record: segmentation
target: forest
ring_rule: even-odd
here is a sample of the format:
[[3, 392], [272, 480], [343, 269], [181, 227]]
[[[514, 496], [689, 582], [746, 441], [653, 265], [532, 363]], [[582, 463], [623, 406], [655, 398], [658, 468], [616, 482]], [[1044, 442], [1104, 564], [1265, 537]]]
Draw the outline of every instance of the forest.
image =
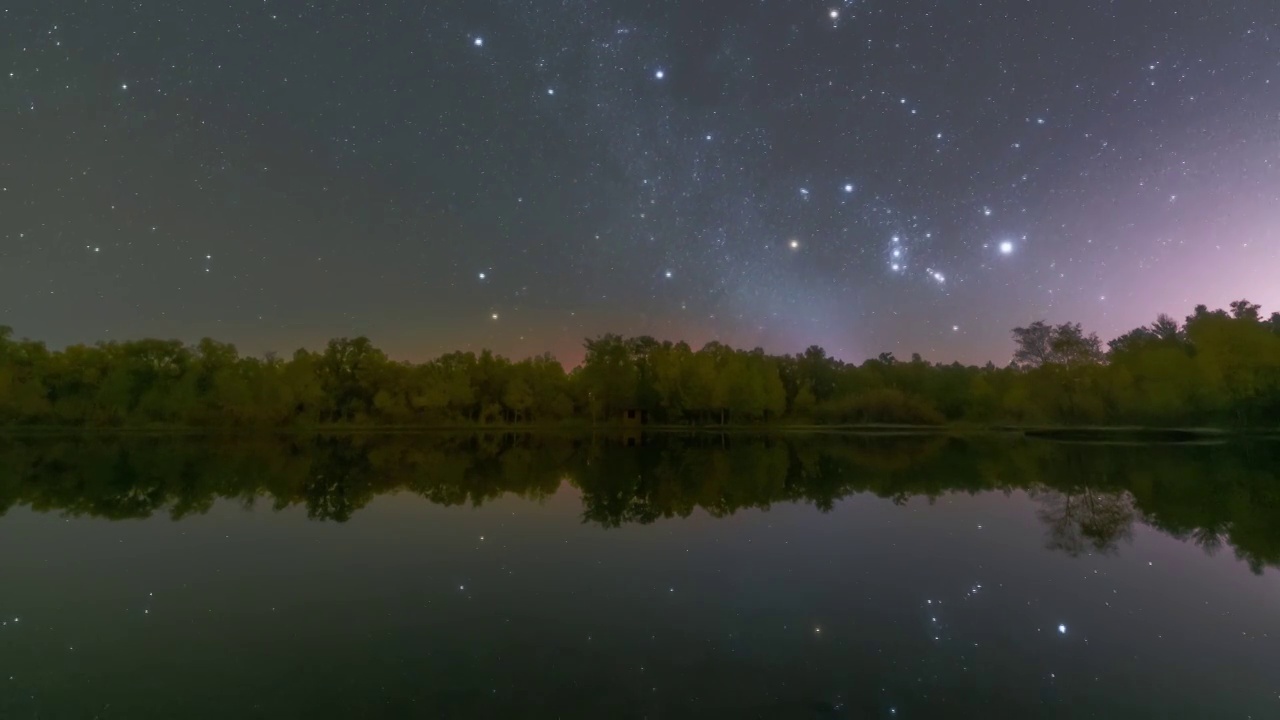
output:
[[395, 362], [365, 337], [334, 339], [321, 351], [297, 350], [290, 358], [242, 356], [233, 345], [205, 338], [192, 347], [180, 341], [149, 339], [50, 349], [42, 342], [16, 338], [11, 328], [0, 325], [0, 426], [315, 428], [335, 426], [455, 427], [481, 425], [650, 423], [655, 425], [862, 424], [1025, 426], [1029, 425], [1280, 428], [1280, 311], [1265, 318], [1259, 306], [1242, 299], [1219, 311], [1200, 305], [1182, 323], [1166, 314], [1105, 344], [1079, 324], [1038, 322], [1014, 329], [1015, 355], [1006, 366], [931, 362], [916, 354], [905, 360], [886, 352], [859, 364], [842, 362], [815, 345], [796, 355], [772, 355], [711, 342], [696, 351], [687, 344], [610, 334], [586, 340], [583, 364], [569, 371], [549, 354], [516, 361], [490, 353], [454, 352], [424, 363]]

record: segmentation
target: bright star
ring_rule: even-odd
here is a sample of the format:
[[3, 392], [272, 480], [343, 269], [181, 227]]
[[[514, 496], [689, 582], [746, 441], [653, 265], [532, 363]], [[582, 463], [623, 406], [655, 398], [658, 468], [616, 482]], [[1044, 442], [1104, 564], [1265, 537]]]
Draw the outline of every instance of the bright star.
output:
[[499, 319], [499, 317], [498, 313], [493, 313], [491, 316], [492, 320], [496, 320], [495, 321]]
[[1067, 630], [1067, 628], [1065, 624], [1059, 624], [1058, 626], [1058, 630], [1060, 634], [1065, 634]]
[[666, 278], [671, 278], [673, 275], [672, 271], [668, 270], [667, 269], [664, 274]]
[[665, 72], [660, 69], [655, 72], [655, 79], [661, 80], [665, 78]]
[[988, 207], [984, 207], [983, 210], [983, 214], [988, 217], [992, 215], [992, 210]]
[[892, 238], [892, 242], [897, 243], [900, 241], [900, 240], [899, 236], [893, 236]]
[[901, 267], [899, 264], [895, 263], [891, 265], [891, 269], [896, 272], [896, 271], [900, 271]]
[[799, 241], [795, 239], [791, 239], [788, 244], [791, 250], [795, 250], [799, 249], [800, 245]]
[[809, 190], [806, 188], [799, 188], [799, 193], [803, 196], [807, 197], [809, 194]]
[[479, 272], [477, 277], [481, 280], [485, 280], [486, 278], [486, 273], [484, 272]]
[[548, 95], [553, 96], [555, 95], [555, 91], [554, 88], [548, 88], [547, 93]]
[[855, 190], [853, 184], [846, 184], [844, 187], [844, 191], [847, 193], [851, 193]]
[[479, 47], [483, 47], [484, 43], [483, 37], [475, 37], [473, 42], [474, 46]]
[[838, 20], [839, 16], [839, 11], [835, 9], [831, 9], [829, 13], [829, 17], [833, 20]]
[[[952, 328], [953, 332], [958, 332], [960, 328], [959, 327], [958, 325], [953, 325]], [[936, 617], [935, 620], [936, 622]]]
[[901, 252], [898, 248], [892, 251], [892, 256], [896, 258], [901, 256]]
[[1014, 249], [1014, 244], [1010, 241], [1004, 241], [999, 244], [999, 249], [1001, 253], [1007, 255], [1012, 253]]

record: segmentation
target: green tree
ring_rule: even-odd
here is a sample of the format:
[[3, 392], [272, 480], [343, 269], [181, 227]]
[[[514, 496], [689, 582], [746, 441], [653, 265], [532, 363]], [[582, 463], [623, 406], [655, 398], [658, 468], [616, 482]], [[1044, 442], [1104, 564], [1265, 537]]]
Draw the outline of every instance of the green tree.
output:
[[316, 372], [320, 385], [328, 399], [331, 414], [328, 419], [341, 421], [364, 420], [370, 415], [377, 390], [373, 381], [387, 360], [385, 354], [374, 346], [366, 336], [352, 339], [344, 338], [331, 340], [316, 364]]
[[593, 419], [612, 417], [621, 410], [636, 406], [639, 376], [629, 345], [621, 336], [609, 334], [585, 341], [586, 354], [577, 378], [586, 395], [587, 404]]

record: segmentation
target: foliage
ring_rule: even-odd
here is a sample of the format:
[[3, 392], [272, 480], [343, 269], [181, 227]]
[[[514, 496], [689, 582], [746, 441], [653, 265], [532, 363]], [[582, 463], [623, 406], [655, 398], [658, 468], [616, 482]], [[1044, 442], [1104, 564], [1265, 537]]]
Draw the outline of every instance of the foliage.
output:
[[470, 424], [557, 422], [573, 419], [608, 422], [636, 409], [655, 422], [670, 424], [755, 424], [786, 419], [799, 422], [939, 424], [944, 422], [1257, 426], [1280, 426], [1280, 312], [1264, 319], [1260, 306], [1240, 299], [1226, 311], [1197, 306], [1182, 325], [1166, 314], [1111, 341], [1105, 354], [1100, 339], [1077, 324], [1036, 322], [1013, 330], [1014, 362], [1003, 368], [931, 363], [914, 353], [907, 362], [885, 352], [858, 365], [842, 362], [815, 345], [796, 355], [770, 356], [761, 350], [741, 351], [714, 341], [695, 351], [688, 344], [609, 335], [587, 340], [585, 361], [570, 373], [548, 354], [515, 362], [488, 352], [457, 352], [420, 364], [393, 362], [367, 338], [335, 339], [321, 352], [298, 350], [290, 359], [242, 357], [234, 346], [205, 338], [194, 346], [154, 339], [72, 346], [56, 352], [35, 341], [14, 339], [11, 329], [0, 326], [0, 424], [115, 426], [159, 424], [202, 426], [273, 427], [343, 424], [440, 426]]
[[894, 388], [879, 388], [861, 394], [848, 396], [833, 400], [817, 408], [816, 416], [829, 422], [852, 424], [881, 423], [919, 425], [942, 425], [945, 421], [944, 416], [935, 408], [920, 398], [908, 396]]

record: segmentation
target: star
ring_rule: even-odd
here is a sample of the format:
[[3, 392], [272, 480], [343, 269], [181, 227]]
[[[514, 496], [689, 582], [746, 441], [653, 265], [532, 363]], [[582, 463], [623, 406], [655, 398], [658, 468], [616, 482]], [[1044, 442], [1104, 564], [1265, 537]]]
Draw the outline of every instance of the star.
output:
[[[1275, 219], [1254, 207], [1273, 191], [1276, 159], [1244, 139], [1268, 137], [1278, 86], [1261, 12], [1193, 13], [1194, 0], [1160, 2], [1161, 16], [1185, 17], [1138, 43], [1115, 43], [1092, 3], [1065, 3], [1030, 33], [1006, 12], [984, 12], [973, 21], [1002, 42], [990, 48], [919, 13], [895, 19], [884, 1], [751, 2], [778, 12], [628, 12], [629, 2], [421, 3], [364, 33], [339, 12], [317, 11], [295, 19], [260, 2], [277, 50], [244, 63], [215, 52], [196, 65], [181, 60], [192, 47], [220, 48], [227, 26], [252, 30], [231, 2], [202, 4], [202, 20], [174, 30], [164, 3], [141, 3], [128, 14], [104, 14], [95, 32], [121, 63], [96, 79], [53, 1], [7, 21], [25, 49], [0, 66], [0, 85], [14, 101], [6, 168], [0, 204], [32, 211], [0, 222], [0, 233], [25, 248], [4, 321], [54, 347], [148, 334], [151, 326], [200, 328], [238, 346], [292, 352], [299, 337], [313, 351], [329, 337], [375, 329], [399, 361], [485, 346], [514, 361], [554, 349], [567, 369], [583, 364], [579, 335], [652, 333], [660, 341], [721, 339], [727, 346], [758, 345], [773, 353], [814, 343], [855, 364], [872, 348], [921, 349], [938, 361], [1005, 367], [1017, 344], [1009, 329], [1044, 315], [1114, 339], [1139, 319], [1099, 288], [1123, 277], [1122, 298], [1145, 297], [1142, 313], [1184, 315], [1195, 303], [1238, 294], [1280, 311], [1280, 298], [1266, 281], [1265, 237]], [[180, 149], [203, 148], [176, 177], [163, 147], [136, 143], [139, 124], [162, 118]], [[1115, 3], [1109, 25], [1140, 28], [1155, 22], [1139, 3]], [[169, 278], [124, 304], [101, 301], [108, 287], [144, 281]], [[347, 308], [304, 302], [318, 288], [339, 287], [360, 301]], [[1229, 95], [1232, 133], [1204, 132], [1205, 116]], [[121, 116], [57, 112], [72, 95]], [[1108, 63], [1070, 63], [1071, 48], [1108, 48]], [[488, 271], [465, 266], [490, 259], [503, 266], [502, 282], [488, 283]], [[338, 39], [334, 53], [313, 53], [319, 37]], [[58, 198], [54, 220], [36, 203]], [[1196, 217], [1220, 204], [1220, 223]], [[435, 328], [427, 345], [415, 345], [423, 327]], [[375, 52], [341, 52], [367, 40]], [[279, 127], [299, 130], [280, 147]], [[935, 64], [957, 83], [926, 74]], [[489, 53], [489, 32], [504, 40]]]

